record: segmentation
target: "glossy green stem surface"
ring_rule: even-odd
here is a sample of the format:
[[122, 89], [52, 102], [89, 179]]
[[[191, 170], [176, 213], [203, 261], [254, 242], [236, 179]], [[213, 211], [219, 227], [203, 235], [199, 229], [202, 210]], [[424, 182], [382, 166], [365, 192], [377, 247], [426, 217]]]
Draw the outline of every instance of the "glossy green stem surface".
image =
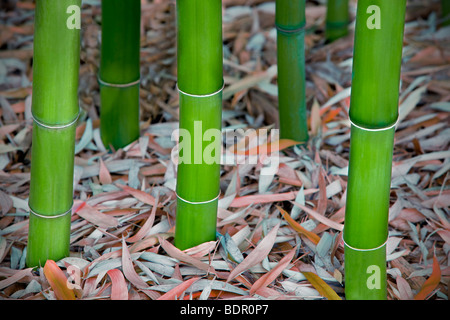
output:
[[279, 118], [280, 126], [280, 138], [285, 139], [291, 139], [303, 144], [309, 139], [307, 127], [306, 101], [305, 86], [305, 47], [304, 43], [305, 31], [305, 0], [276, 0], [277, 49], [278, 85]]
[[[32, 140], [31, 171], [29, 205], [31, 209], [39, 215], [48, 216], [53, 216], [61, 214], [71, 209], [73, 201], [73, 175], [75, 134], [76, 122], [72, 121], [77, 118], [79, 110], [77, 93], [80, 57], [80, 29], [74, 28], [69, 28], [67, 21], [78, 11], [69, 10], [74, 7], [81, 8], [81, 0], [36, 0], [33, 72], [33, 91], [32, 112], [36, 120], [43, 125], [34, 124]], [[58, 260], [69, 254], [70, 223], [70, 213], [60, 218], [46, 219], [30, 213], [28, 243], [26, 263], [30, 267], [44, 265], [47, 259]], [[58, 129], [45, 127], [71, 124], [67, 127]]]
[[344, 236], [345, 244], [345, 289], [346, 299], [371, 300], [386, 299], [386, 242], [388, 235], [388, 215], [389, 211], [393, 145], [395, 129], [394, 125], [398, 116], [398, 99], [406, 0], [358, 0], [355, 36], [350, 116], [352, 122], [347, 197]]
[[[398, 100], [403, 38], [405, 0], [390, 1], [386, 0], [363, 0], [358, 2], [357, 18], [355, 36], [352, 87], [350, 117], [353, 122], [361, 126], [375, 129], [388, 126], [396, 122], [398, 115]], [[377, 21], [375, 17], [379, 11], [380, 29], [369, 29], [367, 25], [373, 26]], [[371, 11], [370, 5], [377, 11]]]
[[442, 24], [442, 26], [446, 26], [450, 25], [450, 0], [441, 0], [441, 16], [444, 20]]
[[[102, 30], [101, 59], [99, 77], [101, 79], [100, 83], [101, 104], [100, 117], [101, 122], [100, 129], [103, 143], [107, 148], [111, 147], [117, 150], [136, 140], [139, 136], [139, 83], [129, 86], [127, 85], [140, 80], [140, 24], [141, 0], [107, 0], [102, 2]], [[122, 85], [121, 87], [105, 85], [101, 82], [116, 85]]]
[[348, 26], [350, 21], [349, 12], [349, 0], [327, 0], [326, 26], [326, 32], [325, 36], [328, 41], [333, 41], [344, 36], [348, 35]]
[[179, 197], [177, 203], [175, 238], [175, 245], [181, 249], [189, 248], [207, 241], [213, 241], [216, 237], [216, 228], [218, 196], [220, 189], [221, 116], [222, 108], [222, 93], [223, 79], [222, 62], [223, 58], [222, 47], [222, 11], [221, 0], [177, 0], [177, 11], [178, 87], [180, 91], [180, 132], [179, 157], [177, 173], [177, 193]]

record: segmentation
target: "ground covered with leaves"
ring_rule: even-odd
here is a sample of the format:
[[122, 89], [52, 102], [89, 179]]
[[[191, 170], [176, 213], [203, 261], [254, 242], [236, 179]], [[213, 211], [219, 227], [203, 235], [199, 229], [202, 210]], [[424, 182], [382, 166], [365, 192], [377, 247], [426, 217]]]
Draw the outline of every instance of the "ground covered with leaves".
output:
[[[265, 167], [260, 163], [223, 164], [221, 175], [221, 196], [219, 202], [217, 240], [185, 251], [174, 248], [176, 166], [170, 156], [175, 143], [170, 135], [178, 126], [178, 95], [176, 89], [175, 0], [142, 0], [141, 69], [141, 137], [122, 150], [107, 153], [99, 138], [99, 88], [97, 82], [101, 13], [99, 0], [82, 1], [82, 45], [79, 89], [81, 116], [77, 129], [74, 183], [74, 203], [71, 226], [70, 257], [34, 270], [25, 265], [29, 215], [28, 202], [30, 175], [32, 72], [34, 3], [30, 0], [2, 1], [0, 33], [0, 298], [6, 299], [344, 299], [345, 278], [342, 233], [344, 220], [350, 136], [349, 108], [354, 23], [348, 36], [332, 43], [324, 42], [325, 1], [307, 1], [306, 65], [309, 142], [303, 147], [280, 144], [280, 163], [276, 174], [261, 174]], [[450, 166], [449, 136], [450, 86], [450, 27], [440, 27], [440, 1], [408, 1], [405, 31], [399, 109], [400, 117], [395, 136], [387, 250], [388, 300], [448, 299], [450, 272], [449, 172]], [[276, 36], [273, 0], [223, 0], [224, 80], [223, 129], [275, 129], [278, 118], [277, 103]], [[70, 291], [58, 289], [57, 283], [66, 279], [73, 285]], [[239, 141], [224, 153], [246, 147]], [[356, 1], [350, 1], [352, 22], [355, 16]]]

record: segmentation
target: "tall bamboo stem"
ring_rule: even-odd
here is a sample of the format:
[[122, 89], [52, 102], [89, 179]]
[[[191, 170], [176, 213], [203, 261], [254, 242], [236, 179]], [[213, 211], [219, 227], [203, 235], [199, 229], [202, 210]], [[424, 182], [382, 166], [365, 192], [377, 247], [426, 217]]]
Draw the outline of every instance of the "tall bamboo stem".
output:
[[446, 26], [450, 25], [450, 0], [441, 0], [441, 15], [443, 20], [442, 26]]
[[141, 0], [107, 0], [102, 2], [102, 29], [101, 58], [99, 78], [101, 99], [100, 126], [102, 140], [107, 149], [111, 146], [115, 149], [121, 148], [136, 140], [139, 136], [139, 91], [140, 69], [140, 22]]
[[[222, 89], [223, 85], [222, 20], [222, 11], [221, 0], [177, 0], [177, 17], [178, 35], [177, 39], [178, 57], [178, 85], [180, 101], [180, 146], [184, 145], [179, 155], [179, 161], [177, 173], [177, 203], [175, 245], [182, 250], [207, 241], [215, 240], [218, 197], [220, 189], [220, 164]], [[220, 134], [213, 137], [204, 136], [212, 130]], [[211, 146], [215, 151], [212, 158], [210, 150]]]
[[326, 26], [326, 40], [333, 41], [344, 36], [348, 35], [349, 13], [349, 0], [327, 0]]
[[350, 119], [352, 123], [344, 238], [345, 244], [345, 291], [347, 299], [386, 299], [386, 243], [388, 235], [388, 221], [393, 145], [395, 126], [398, 116], [398, 99], [406, 0], [358, 0], [353, 65], [353, 74], [350, 113]]
[[305, 31], [305, 0], [276, 0], [277, 51], [278, 79], [278, 91], [280, 134], [280, 138], [294, 140], [304, 144], [308, 139], [305, 85], [305, 47], [304, 43]]
[[70, 24], [70, 18], [79, 19], [79, 10], [81, 6], [81, 0], [36, 0], [33, 72], [33, 88], [32, 111], [34, 120], [32, 142], [31, 174], [29, 199], [30, 213], [28, 243], [26, 263], [30, 266], [44, 265], [47, 259], [58, 260], [68, 255], [69, 251], [70, 225], [70, 212], [73, 201], [73, 170], [76, 120], [79, 112], [77, 93], [79, 76], [80, 46], [80, 29]]

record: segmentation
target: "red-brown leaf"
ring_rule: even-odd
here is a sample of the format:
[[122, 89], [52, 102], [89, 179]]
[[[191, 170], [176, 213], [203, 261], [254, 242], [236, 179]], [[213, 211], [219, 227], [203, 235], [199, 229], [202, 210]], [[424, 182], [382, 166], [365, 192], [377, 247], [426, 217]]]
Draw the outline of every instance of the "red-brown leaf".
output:
[[433, 291], [438, 285], [440, 281], [441, 277], [441, 272], [438, 260], [434, 255], [433, 257], [433, 262], [432, 273], [428, 279], [426, 280], [421, 289], [414, 298], [414, 300], [425, 300], [429, 294], [431, 294]]
[[127, 247], [124, 239], [122, 239], [122, 266], [123, 272], [126, 278], [135, 286], [140, 289], [148, 289], [149, 287], [145, 281], [137, 274], [134, 268], [132, 261], [131, 256]]
[[[154, 222], [156, 211], [157, 206], [155, 205], [154, 205], [151, 211], [151, 213], [149, 217], [139, 231], [133, 236], [127, 239], [127, 242], [135, 242], [140, 240], [145, 237], [152, 227]], [[155, 199], [155, 203], [158, 203], [159, 198], [158, 197]]]
[[198, 277], [195, 277], [183, 282], [160, 297], [156, 300], [173, 300], [181, 296], [183, 292], [187, 290], [193, 283], [199, 279]]
[[299, 142], [293, 140], [287, 139], [279, 139], [281, 140], [275, 142], [265, 143], [244, 151], [240, 150], [236, 150], [234, 154], [243, 155], [257, 155], [262, 153], [266, 154], [267, 153], [271, 153], [275, 152], [280, 151], [289, 147], [299, 144]]
[[147, 204], [154, 206], [156, 205], [156, 202], [154, 197], [147, 193], [124, 185], [119, 185], [120, 189], [121, 188], [140, 201]]
[[252, 286], [250, 290], [251, 295], [252, 294], [265, 287], [277, 278], [280, 273], [286, 268], [292, 259], [295, 253], [297, 248], [294, 248], [285, 256], [281, 259], [275, 267], [265, 274], [258, 279]]
[[104, 214], [85, 202], [81, 202], [80, 206], [76, 205], [81, 201], [75, 201], [74, 208], [73, 212], [84, 219], [102, 228], [115, 227], [119, 225], [119, 221], [114, 217]]
[[45, 276], [54, 292], [57, 299], [60, 300], [76, 300], [74, 291], [67, 286], [68, 280], [64, 273], [57, 265], [53, 260], [47, 260], [43, 270]]
[[264, 259], [268, 255], [272, 248], [274, 244], [278, 229], [280, 225], [279, 222], [261, 241], [251, 253], [234, 269], [230, 273], [228, 277], [227, 282], [231, 280], [238, 275], [243, 272], [256, 265]]
[[163, 248], [167, 253], [170, 256], [186, 263], [188, 263], [204, 271], [214, 273], [215, 271], [213, 267], [195, 258], [188, 255], [187, 253], [183, 252], [166, 240], [162, 238], [159, 238], [160, 243]]
[[109, 171], [101, 158], [100, 159], [100, 164], [99, 175], [99, 179], [100, 183], [104, 185], [106, 184], [110, 184], [112, 183], [112, 179]]
[[308, 272], [302, 271], [302, 273], [313, 286], [321, 295], [329, 300], [342, 300], [332, 288], [322, 279], [319, 276], [312, 272]]
[[287, 221], [292, 228], [299, 233], [305, 236], [315, 244], [318, 244], [320, 240], [320, 237], [316, 234], [310, 231], [309, 231], [296, 222], [285, 210], [278, 206], [277, 205], [278, 210], [282, 213], [283, 218]]
[[124, 277], [121, 271], [117, 269], [112, 269], [108, 271], [107, 272], [107, 273], [111, 279], [112, 284], [111, 293], [111, 300], [128, 300], [128, 294], [127, 285]]

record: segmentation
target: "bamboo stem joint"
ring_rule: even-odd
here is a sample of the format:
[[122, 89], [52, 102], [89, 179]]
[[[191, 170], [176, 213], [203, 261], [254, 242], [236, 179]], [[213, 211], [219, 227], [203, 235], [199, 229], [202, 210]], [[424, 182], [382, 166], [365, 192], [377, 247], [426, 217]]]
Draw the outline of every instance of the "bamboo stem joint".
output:
[[298, 33], [303, 32], [305, 31], [306, 23], [303, 23], [302, 25], [294, 29], [288, 29], [284, 28], [281, 26], [277, 24], [275, 24], [277, 31], [278, 31], [285, 34], [294, 34]]
[[385, 246], [386, 246], [388, 239], [387, 237], [386, 240], [383, 244], [382, 244], [374, 248], [357, 248], [349, 245], [345, 240], [344, 236], [343, 234], [342, 240], [345, 246], [353, 250], [358, 251], [366, 252], [369, 251], [374, 251], [380, 249]]
[[177, 198], [186, 203], [191, 204], [197, 205], [198, 204], [205, 204], [210, 203], [216, 201], [219, 197], [221, 193], [219, 191], [219, 194], [217, 196], [210, 200], [196, 202], [187, 200], [179, 196], [177, 192], [176, 194]]
[[140, 77], [138, 80], [123, 84], [115, 84], [104, 81], [98, 76], [97, 79], [98, 83], [103, 86], [109, 87], [122, 88], [126, 88], [131, 87], [135, 85], [140, 84]]
[[42, 215], [36, 212], [35, 212], [29, 205], [30, 213], [39, 218], [48, 219], [55, 219], [63, 217], [72, 212], [72, 207], [71, 205], [70, 209], [60, 214], [54, 215]]
[[385, 131], [393, 128], [397, 125], [399, 121], [399, 116], [397, 119], [393, 124], [385, 127], [375, 128], [371, 128], [365, 127], [358, 125], [352, 121], [350, 117], [349, 118], [350, 124], [362, 130], [367, 131], [374, 132], [381, 131]]
[[31, 113], [31, 116], [33, 120], [38, 126], [51, 130], [57, 130], [67, 128], [77, 123], [80, 113], [79, 111], [76, 116], [73, 120], [66, 124], [47, 124], [43, 122], [42, 122], [35, 117], [33, 113]]
[[223, 81], [222, 87], [218, 90], [214, 92], [209, 94], [201, 95], [187, 93], [181, 90], [178, 86], [178, 83], [177, 85], [177, 89], [179, 93], [183, 95], [192, 97], [197, 98], [205, 98], [212, 97], [216, 95], [221, 93], [224, 89], [224, 87], [225, 85]]

